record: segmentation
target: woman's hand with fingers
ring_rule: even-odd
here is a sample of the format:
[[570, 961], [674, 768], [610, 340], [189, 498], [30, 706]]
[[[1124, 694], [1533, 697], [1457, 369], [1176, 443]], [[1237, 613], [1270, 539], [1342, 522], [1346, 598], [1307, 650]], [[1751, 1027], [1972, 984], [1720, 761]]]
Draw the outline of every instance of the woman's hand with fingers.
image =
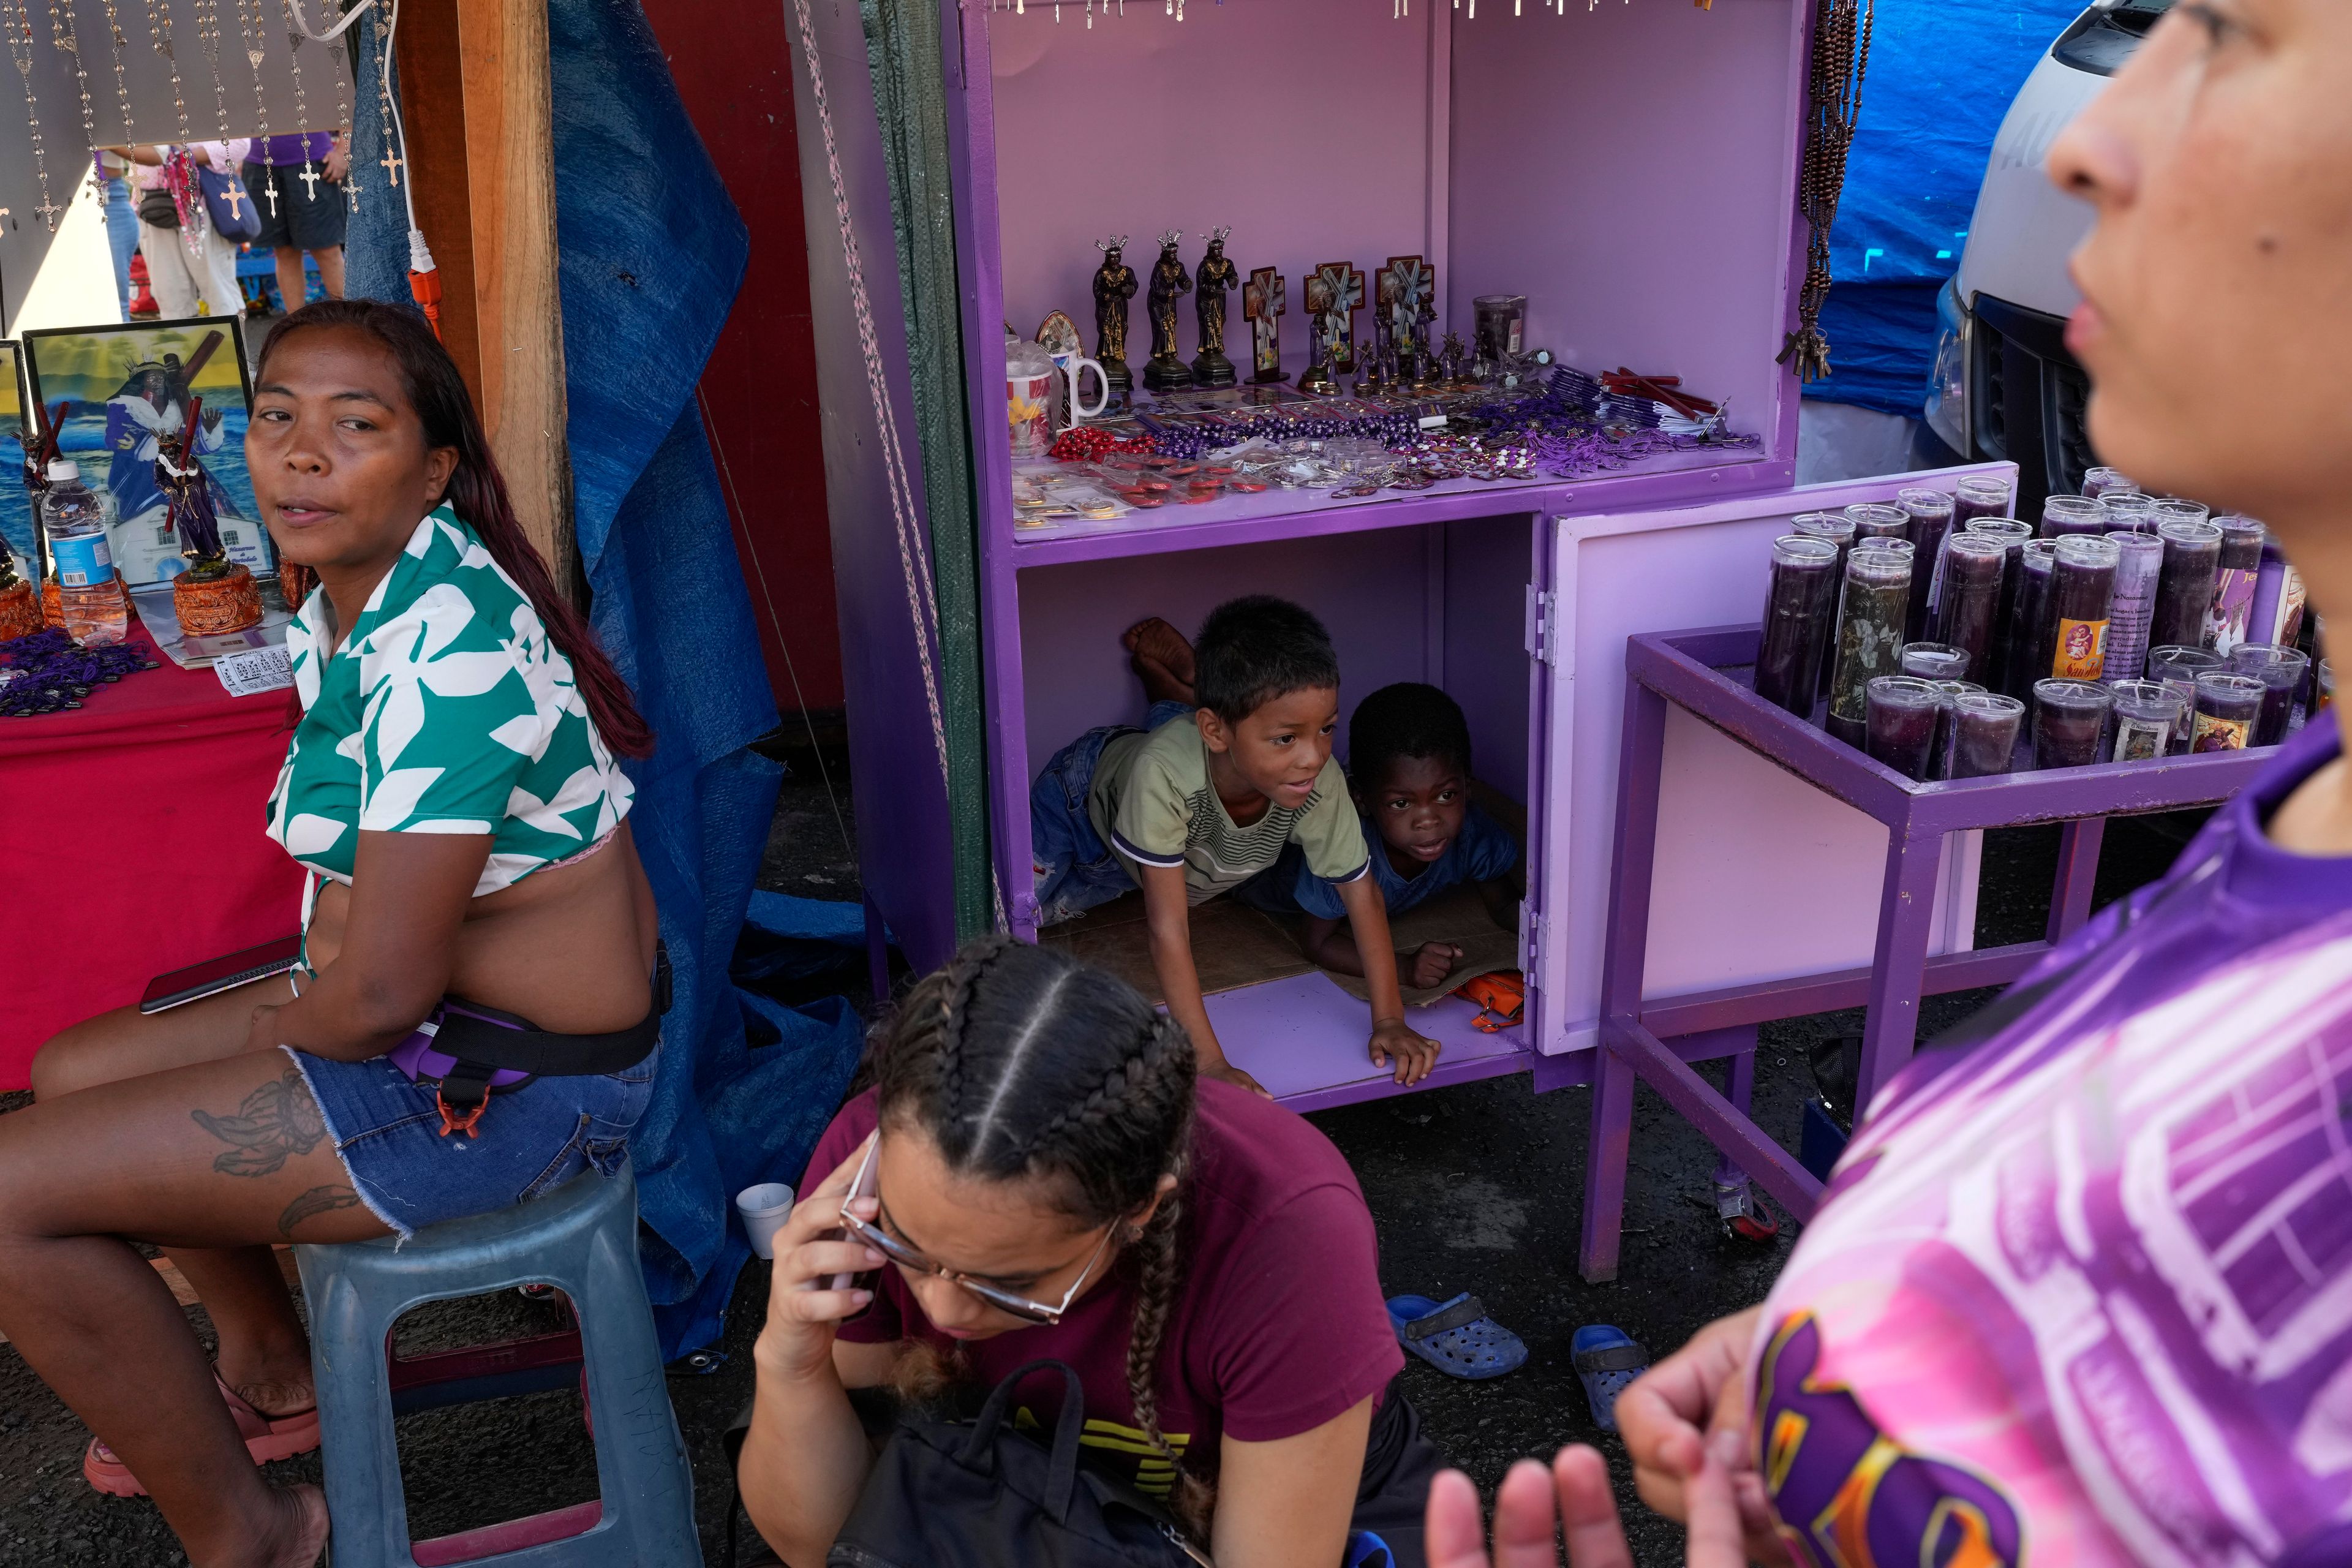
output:
[[[1633, 1568], [1603, 1461], [1597, 1450], [1578, 1444], [1560, 1450], [1549, 1472], [1533, 1459], [1514, 1465], [1497, 1492], [1491, 1558], [1482, 1539], [1477, 1493], [1466, 1475], [1445, 1471], [1433, 1484], [1425, 1520], [1429, 1568], [1557, 1568], [1553, 1545], [1555, 1519], [1567, 1548], [1567, 1568]], [[1688, 1507], [1685, 1568], [1744, 1568], [1748, 1561], [1729, 1476], [1721, 1463], [1709, 1457], [1685, 1482], [1682, 1494]]]
[[1615, 1414], [1634, 1468], [1637, 1490], [1650, 1507], [1671, 1519], [1687, 1518], [1686, 1481], [1710, 1451], [1726, 1469], [1752, 1557], [1768, 1563], [1783, 1561], [1760, 1480], [1753, 1468], [1748, 1443], [1751, 1353], [1760, 1306], [1715, 1321], [1625, 1389], [1616, 1402]]
[[[863, 1311], [871, 1302], [870, 1289], [831, 1288], [835, 1276], [869, 1274], [885, 1262], [880, 1253], [845, 1236], [840, 1222], [841, 1205], [875, 1137], [870, 1134], [814, 1192], [800, 1201], [776, 1237], [767, 1319], [755, 1351], [761, 1367], [774, 1375], [798, 1380], [833, 1374], [832, 1351], [837, 1324]], [[859, 1198], [851, 1209], [862, 1219], [874, 1220], [879, 1209], [877, 1199]]]

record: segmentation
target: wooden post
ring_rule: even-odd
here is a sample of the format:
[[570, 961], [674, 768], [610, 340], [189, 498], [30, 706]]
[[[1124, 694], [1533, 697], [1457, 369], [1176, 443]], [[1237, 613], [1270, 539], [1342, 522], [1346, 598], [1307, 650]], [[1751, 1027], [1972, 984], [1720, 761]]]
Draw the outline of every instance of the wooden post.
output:
[[466, 375], [525, 531], [547, 559], [557, 584], [577, 599], [583, 581], [572, 529], [565, 426], [564, 363], [558, 283], [548, 24], [545, 0], [410, 0], [397, 43], [409, 146], [402, 178], [416, 181], [418, 219], [444, 272], [443, 339]]

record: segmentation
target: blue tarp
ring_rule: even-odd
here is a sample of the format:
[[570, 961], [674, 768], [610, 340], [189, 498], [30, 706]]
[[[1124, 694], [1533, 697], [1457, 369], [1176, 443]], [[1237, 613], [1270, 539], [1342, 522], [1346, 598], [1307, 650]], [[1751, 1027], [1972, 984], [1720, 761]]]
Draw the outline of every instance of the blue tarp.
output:
[[[660, 1081], [635, 1142], [646, 1277], [667, 1355], [710, 1342], [746, 1253], [729, 1195], [754, 1181], [795, 1181], [856, 1059], [859, 1029], [840, 1001], [796, 1012], [740, 991], [728, 973], [772, 817], [782, 769], [745, 748], [778, 721], [725, 507], [692, 395], [743, 275], [749, 237], [685, 111], [655, 39], [635, 0], [551, 0], [550, 21], [559, 261], [576, 533], [598, 634], [660, 739], [655, 756], [628, 769], [639, 790], [632, 820], [677, 977]], [[405, 219], [381, 181], [364, 193], [349, 234], [351, 293], [408, 300]], [[354, 131], [353, 167], [376, 169], [387, 132], [366, 92]], [[374, 34], [361, 28], [363, 79], [373, 79]]]
[[1808, 388], [1806, 395], [1917, 417], [1924, 401], [1936, 339], [1935, 294], [1957, 269], [1994, 134], [2026, 76], [2084, 4], [2080, 0], [1876, 0], [1874, 44], [1832, 249], [1835, 282], [1822, 321], [1832, 348], [1832, 376]]

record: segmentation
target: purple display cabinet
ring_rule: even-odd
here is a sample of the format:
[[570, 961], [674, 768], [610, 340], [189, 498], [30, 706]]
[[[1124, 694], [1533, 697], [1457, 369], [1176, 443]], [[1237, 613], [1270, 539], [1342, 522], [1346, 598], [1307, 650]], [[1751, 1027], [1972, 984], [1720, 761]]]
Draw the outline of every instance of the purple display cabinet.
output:
[[[1190, 627], [1218, 600], [1252, 590], [1297, 597], [1331, 626], [1344, 669], [1343, 706], [1397, 679], [1442, 683], [1469, 712], [1482, 779], [1528, 806], [1531, 881], [1520, 933], [1531, 1006], [1514, 1032], [1481, 1035], [1458, 1000], [1414, 1015], [1446, 1047], [1432, 1085], [1533, 1068], [1539, 1088], [1590, 1080], [1599, 1028], [1601, 970], [1623, 651], [1628, 633], [1755, 618], [1770, 542], [1796, 511], [1890, 498], [1906, 478], [1793, 490], [1799, 386], [1775, 358], [1793, 324], [1805, 236], [1795, 212], [1812, 0], [1745, 0], [1704, 10], [1673, 0], [1479, 16], [1435, 5], [1394, 21], [1363, 0], [1234, 0], [1174, 19], [1149, 4], [1115, 15], [941, 4], [948, 128], [977, 503], [992, 848], [1009, 923], [1034, 933], [1026, 791], [1038, 766], [1088, 725], [1139, 720], [1144, 703], [1116, 638], [1148, 614]], [[1442, 486], [1358, 501], [1280, 490], [1087, 523], [1015, 531], [999, 322], [1030, 337], [1049, 310], [1067, 310], [1095, 347], [1090, 285], [1103, 236], [1122, 233], [1140, 276], [1163, 229], [1181, 228], [1188, 267], [1217, 225], [1242, 272], [1273, 265], [1290, 281], [1286, 365], [1306, 363], [1302, 277], [1318, 263], [1420, 253], [1439, 270], [1438, 330], [1469, 334], [1474, 295], [1525, 292], [1528, 342], [1581, 367], [1676, 374], [1760, 439], [1755, 447], [1647, 461], [1586, 480]], [[904, 571], [904, 520], [920, 502], [880, 148], [856, 8], [792, 5], [826, 448], [866, 887], [915, 965], [936, 964], [951, 943], [946, 800], [923, 675], [932, 642]], [[1665, 814], [1676, 858], [1659, 867], [1653, 974], [1685, 990], [1867, 963], [1883, 837], [1878, 826], [1695, 724], [1670, 736]], [[1232, 1058], [1302, 1110], [1395, 1092], [1365, 1058], [1366, 1009], [1317, 975], [1222, 993], [1208, 1006]], [[1969, 944], [1974, 843], [1961, 834], [1948, 851], [1931, 922], [1938, 950]], [[1766, 921], [1747, 911], [1797, 863], [1811, 868], [1806, 921]], [[1752, 1047], [1737, 1029], [1680, 1042], [1694, 1058]], [[1139, 373], [1150, 333], [1136, 300], [1128, 357]], [[867, 281], [872, 354], [852, 306], [856, 275]], [[1228, 341], [1247, 343], [1234, 296]], [[1194, 348], [1188, 299], [1180, 343]]]
[[[2105, 816], [2215, 804], [2236, 793], [2272, 752], [2239, 752], [1924, 784], [1912, 782], [1755, 694], [1745, 677], [1724, 672], [1753, 664], [1760, 633], [1750, 626], [1632, 637], [1624, 653], [1623, 712], [1601, 1010], [1604, 1020], [1589, 1143], [1580, 1268], [1591, 1281], [1615, 1278], [1636, 1076], [1648, 1083], [1801, 1220], [1811, 1215], [1822, 1184], [1737, 1106], [1694, 1071], [1673, 1042], [1864, 1004], [1868, 1012], [1855, 1103], [1862, 1107], [1912, 1054], [1921, 996], [2008, 983], [2087, 918]], [[1689, 715], [1815, 791], [1885, 825], [1883, 887], [1871, 907], [1878, 928], [1872, 963], [1848, 969], [1660, 997], [1644, 973], [1659, 937], [1651, 909], [1661, 859], [1660, 805], [1668, 767], [1670, 714]], [[1930, 958], [1932, 890], [1949, 835], [2053, 821], [2065, 824], [2045, 941]], [[1789, 909], [1811, 909], [1811, 900], [1792, 886]]]

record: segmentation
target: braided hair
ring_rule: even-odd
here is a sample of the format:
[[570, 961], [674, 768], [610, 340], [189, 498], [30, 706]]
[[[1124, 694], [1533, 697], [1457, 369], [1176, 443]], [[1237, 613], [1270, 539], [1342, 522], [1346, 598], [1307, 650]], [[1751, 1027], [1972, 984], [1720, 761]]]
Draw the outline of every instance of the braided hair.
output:
[[991, 1182], [1049, 1183], [1070, 1216], [1087, 1228], [1118, 1225], [1152, 1202], [1165, 1175], [1179, 1179], [1138, 1237], [1122, 1229], [1120, 1265], [1133, 1270], [1137, 1295], [1125, 1373], [1138, 1426], [1177, 1474], [1171, 1500], [1181, 1523], [1203, 1541], [1213, 1492], [1186, 1468], [1161, 1429], [1156, 1373], [1165, 1329], [1183, 1273], [1182, 1222], [1194, 1105], [1195, 1057], [1188, 1034], [1122, 981], [1054, 951], [994, 935], [977, 940], [911, 989], [888, 1026], [875, 1059], [881, 1121], [930, 1139], [950, 1173]]

